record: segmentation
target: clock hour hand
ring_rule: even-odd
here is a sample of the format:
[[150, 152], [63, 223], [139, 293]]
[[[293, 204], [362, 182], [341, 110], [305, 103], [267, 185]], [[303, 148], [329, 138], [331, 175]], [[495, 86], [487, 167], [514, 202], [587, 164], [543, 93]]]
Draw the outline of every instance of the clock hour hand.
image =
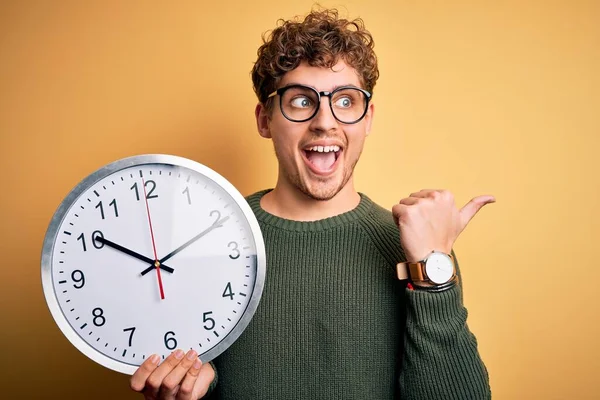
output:
[[[150, 270], [156, 268], [155, 261], [136, 252], [111, 241], [100, 236], [95, 236], [94, 240], [131, 256], [147, 263], [151, 265]], [[164, 266], [161, 261], [160, 268], [166, 271], [166, 272], [173, 273], [174, 269], [165, 265]]]
[[[174, 250], [159, 261], [160, 264], [169, 259], [193, 243], [213, 230], [217, 228], [222, 226], [229, 218], [229, 216], [227, 216], [212, 224], [212, 225], [179, 247]], [[144, 275], [152, 271], [155, 267], [152, 265], [140, 273]]]

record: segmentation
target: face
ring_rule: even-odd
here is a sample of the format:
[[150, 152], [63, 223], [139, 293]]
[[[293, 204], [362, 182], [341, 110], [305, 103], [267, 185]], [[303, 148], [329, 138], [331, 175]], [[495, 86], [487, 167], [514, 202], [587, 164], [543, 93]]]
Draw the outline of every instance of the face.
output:
[[[356, 124], [345, 124], [336, 120], [331, 111], [328, 97], [322, 97], [318, 112], [311, 120], [299, 123], [290, 121], [284, 117], [279, 107], [279, 97], [275, 97], [271, 113], [260, 104], [256, 108], [257, 125], [261, 136], [272, 139], [279, 166], [279, 176], [277, 186], [280, 190], [299, 191], [309, 197], [318, 200], [329, 200], [346, 188], [352, 188], [353, 170], [360, 157], [366, 137], [370, 131], [374, 107], [371, 103], [364, 118]], [[353, 68], [340, 61], [332, 69], [310, 66], [304, 63], [284, 75], [278, 87], [299, 84], [312, 87], [319, 91], [332, 91], [338, 87], [351, 85], [361, 87], [359, 76]]]

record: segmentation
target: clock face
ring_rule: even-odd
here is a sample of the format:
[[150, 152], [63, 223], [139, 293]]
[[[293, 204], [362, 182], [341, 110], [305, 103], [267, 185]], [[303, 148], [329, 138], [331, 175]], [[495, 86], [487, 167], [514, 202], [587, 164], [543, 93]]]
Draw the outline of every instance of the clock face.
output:
[[87, 356], [107, 367], [125, 373], [133, 373], [146, 358], [155, 353], [164, 359], [175, 349], [195, 349], [204, 363], [211, 360], [233, 343], [248, 324], [259, 302], [264, 281], [265, 265], [264, 244], [257, 221], [243, 197], [224, 178], [200, 164], [174, 156], [144, 155], [117, 161], [92, 174], [76, 187], [62, 203], [53, 218], [45, 238], [42, 259], [42, 277], [45, 296], [55, 321], [70, 341]]
[[441, 253], [435, 253], [431, 254], [427, 259], [426, 264], [426, 273], [430, 280], [437, 284], [442, 284], [448, 282], [452, 278], [453, 272], [453, 265], [452, 261], [448, 255]]

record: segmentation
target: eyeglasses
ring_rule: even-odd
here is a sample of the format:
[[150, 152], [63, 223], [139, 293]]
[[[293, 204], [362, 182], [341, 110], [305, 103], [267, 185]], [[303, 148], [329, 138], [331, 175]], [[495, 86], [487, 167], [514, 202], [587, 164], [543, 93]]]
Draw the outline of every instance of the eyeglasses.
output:
[[318, 113], [321, 100], [322, 97], [328, 97], [330, 108], [335, 119], [340, 122], [346, 124], [353, 124], [359, 122], [366, 114], [372, 94], [367, 91], [353, 86], [347, 86], [339, 87], [331, 92], [325, 91], [318, 92], [314, 88], [302, 85], [290, 85], [278, 89], [267, 97], [269, 98], [279, 95], [280, 99], [280, 108], [285, 118], [293, 122], [304, 122], [310, 120]]

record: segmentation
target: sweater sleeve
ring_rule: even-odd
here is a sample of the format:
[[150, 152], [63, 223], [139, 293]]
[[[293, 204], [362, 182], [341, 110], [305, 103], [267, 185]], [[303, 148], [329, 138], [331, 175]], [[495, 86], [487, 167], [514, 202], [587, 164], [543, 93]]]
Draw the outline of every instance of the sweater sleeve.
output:
[[467, 311], [462, 302], [462, 286], [458, 284], [447, 291], [436, 293], [406, 289], [407, 312], [406, 327], [404, 339], [404, 352], [399, 379], [401, 398], [413, 400], [420, 399], [426, 400], [442, 399], [446, 400], [471, 399], [475, 400], [491, 398], [488, 374], [478, 352], [476, 339], [467, 326]]

